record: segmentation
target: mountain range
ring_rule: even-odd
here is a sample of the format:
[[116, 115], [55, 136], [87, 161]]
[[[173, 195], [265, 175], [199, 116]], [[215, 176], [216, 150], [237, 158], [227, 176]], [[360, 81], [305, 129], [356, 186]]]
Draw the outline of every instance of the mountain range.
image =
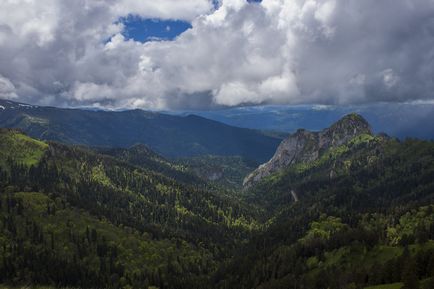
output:
[[194, 113], [203, 117], [239, 127], [252, 128], [271, 131], [280, 131], [290, 133], [294, 133], [300, 128], [315, 131], [319, 131], [328, 127], [346, 115], [355, 112], [363, 116], [370, 124], [374, 132], [378, 133], [383, 132], [395, 137], [402, 139], [409, 137], [424, 139], [434, 139], [434, 124], [431, 119], [434, 119], [434, 103], [388, 103], [363, 104], [355, 105], [297, 105], [293, 106], [277, 105], [270, 105], [246, 107], [239, 107], [208, 111], [195, 111]]
[[140, 110], [116, 111], [100, 111], [77, 109], [66, 109], [37, 106], [14, 102], [7, 100], [0, 100], [0, 127], [19, 128], [30, 136], [45, 140], [49, 140], [72, 144], [79, 144], [91, 146], [127, 148], [136, 144], [145, 144], [154, 150], [167, 157], [179, 157], [205, 155], [242, 156], [257, 162], [262, 162], [268, 160], [281, 140], [279, 136], [267, 134], [257, 130], [240, 128], [231, 126], [194, 115], [178, 116]]

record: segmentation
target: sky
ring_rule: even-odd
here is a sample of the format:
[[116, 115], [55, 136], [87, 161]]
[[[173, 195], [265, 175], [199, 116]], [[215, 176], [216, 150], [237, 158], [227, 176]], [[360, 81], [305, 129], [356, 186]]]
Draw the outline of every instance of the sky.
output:
[[83, 106], [108, 109], [137, 108], [156, 110], [209, 109], [255, 105], [292, 105], [309, 104], [332, 105], [362, 105], [380, 103], [434, 103], [434, 0], [265, 0], [261, 1], [227, 0], [1, 0], [0, 5], [0, 97], [33, 104], [69, 107]]
[[127, 16], [129, 17], [125, 17], [120, 20], [124, 26], [122, 34], [126, 39], [141, 42], [156, 41], [173, 40], [179, 35], [191, 28], [191, 24], [187, 21], [177, 20], [168, 20], [154, 19], [142, 18], [132, 15]]

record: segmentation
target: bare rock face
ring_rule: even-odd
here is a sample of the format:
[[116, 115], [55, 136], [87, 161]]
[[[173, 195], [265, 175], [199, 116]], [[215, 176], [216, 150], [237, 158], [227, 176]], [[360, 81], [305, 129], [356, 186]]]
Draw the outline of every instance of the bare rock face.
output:
[[271, 160], [259, 167], [244, 179], [243, 185], [247, 188], [258, 182], [263, 178], [271, 174], [279, 171], [294, 164], [314, 161], [320, 157], [324, 152], [331, 148], [340, 146], [348, 142], [356, 136], [363, 134], [372, 134], [370, 126], [366, 120], [360, 115], [354, 113], [345, 116], [340, 120], [332, 125], [331, 127], [319, 132], [312, 132], [301, 129], [287, 138], [280, 144]]

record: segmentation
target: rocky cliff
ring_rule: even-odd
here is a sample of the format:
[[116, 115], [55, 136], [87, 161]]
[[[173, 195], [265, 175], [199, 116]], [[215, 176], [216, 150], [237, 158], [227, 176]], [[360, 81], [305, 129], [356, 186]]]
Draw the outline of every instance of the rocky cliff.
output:
[[356, 136], [363, 134], [372, 134], [370, 126], [366, 120], [358, 114], [353, 113], [345, 116], [330, 127], [319, 132], [313, 132], [302, 129], [297, 130], [297, 132], [291, 135], [280, 144], [271, 160], [260, 166], [254, 171], [246, 177], [243, 183], [244, 187], [249, 187], [260, 181], [263, 178], [271, 174], [279, 171], [294, 164], [313, 161], [317, 159], [330, 148], [337, 147], [351, 140]]

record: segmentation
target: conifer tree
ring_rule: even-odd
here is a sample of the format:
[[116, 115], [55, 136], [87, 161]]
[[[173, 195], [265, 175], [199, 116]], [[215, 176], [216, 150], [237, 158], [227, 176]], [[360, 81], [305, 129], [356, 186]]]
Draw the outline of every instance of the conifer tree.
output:
[[416, 264], [412, 258], [410, 258], [405, 267], [403, 272], [402, 281], [405, 285], [401, 288], [403, 289], [419, 289], [419, 280], [418, 280]]

